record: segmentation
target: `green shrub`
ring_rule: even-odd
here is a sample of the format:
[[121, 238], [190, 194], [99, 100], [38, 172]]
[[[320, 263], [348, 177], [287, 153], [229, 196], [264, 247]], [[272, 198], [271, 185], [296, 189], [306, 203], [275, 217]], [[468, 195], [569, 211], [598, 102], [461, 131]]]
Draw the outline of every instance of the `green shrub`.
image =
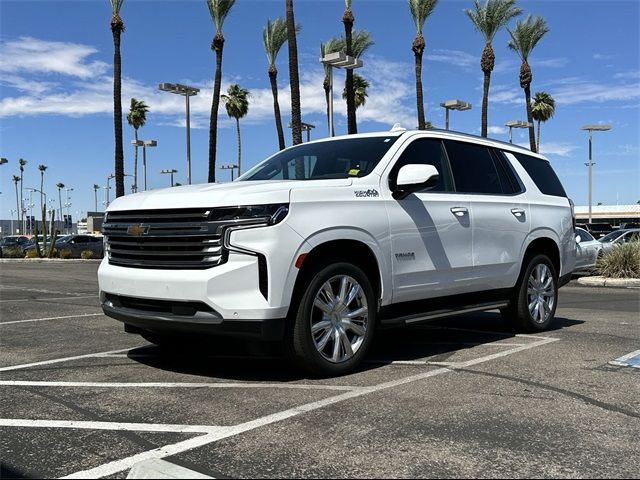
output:
[[25, 254], [21, 248], [17, 247], [5, 247], [2, 251], [4, 259], [5, 258], [24, 258]]
[[90, 250], [85, 250], [81, 252], [81, 258], [86, 260], [87, 259], [92, 259], [93, 257], [93, 252]]
[[62, 259], [67, 259], [71, 258], [72, 254], [72, 252], [70, 249], [64, 248], [59, 251], [59, 257]]
[[601, 259], [597, 262], [596, 269], [599, 274], [605, 277], [612, 278], [640, 278], [640, 242], [636, 241], [616, 246], [601, 257]]
[[25, 258], [33, 259], [34, 258], [40, 258], [35, 248], [28, 250], [26, 252]]

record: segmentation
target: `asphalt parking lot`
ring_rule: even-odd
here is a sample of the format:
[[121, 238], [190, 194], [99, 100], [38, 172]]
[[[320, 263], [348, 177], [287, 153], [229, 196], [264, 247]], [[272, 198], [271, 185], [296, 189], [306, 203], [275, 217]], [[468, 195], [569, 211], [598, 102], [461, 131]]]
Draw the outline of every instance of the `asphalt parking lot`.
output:
[[561, 290], [555, 329], [538, 335], [517, 335], [502, 323], [498, 312], [464, 315], [409, 329], [381, 332], [367, 364], [355, 374], [333, 379], [307, 378], [269, 350], [257, 345], [228, 343], [184, 351], [165, 352], [136, 336], [125, 334], [120, 323], [101, 315], [97, 297], [96, 263], [72, 264], [0, 263], [0, 477], [125, 478], [133, 466], [157, 457], [169, 462], [160, 468], [182, 467], [215, 478], [258, 477], [604, 477], [636, 478], [640, 476], [640, 369], [609, 363], [640, 348], [640, 289], [592, 289], [571, 284]]

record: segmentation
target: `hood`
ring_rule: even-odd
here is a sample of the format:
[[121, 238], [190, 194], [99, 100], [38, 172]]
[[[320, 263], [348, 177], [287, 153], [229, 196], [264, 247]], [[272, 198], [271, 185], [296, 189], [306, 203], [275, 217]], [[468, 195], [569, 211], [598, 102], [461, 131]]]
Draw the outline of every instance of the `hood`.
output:
[[308, 189], [338, 187], [342, 186], [347, 187], [352, 184], [352, 179], [333, 179], [329, 180], [310, 180], [306, 181], [294, 180], [244, 181], [215, 184], [206, 184], [172, 187], [127, 195], [118, 198], [112, 202], [107, 211], [138, 210], [192, 208], [201, 208], [282, 203], [288, 203], [290, 198], [290, 191], [299, 188]]

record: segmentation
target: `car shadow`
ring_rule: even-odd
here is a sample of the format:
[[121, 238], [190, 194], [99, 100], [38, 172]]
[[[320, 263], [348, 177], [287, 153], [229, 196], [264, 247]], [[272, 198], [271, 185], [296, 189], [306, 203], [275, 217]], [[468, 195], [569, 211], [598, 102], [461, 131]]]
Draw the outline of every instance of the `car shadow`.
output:
[[[171, 348], [149, 345], [130, 350], [127, 355], [131, 360], [147, 366], [179, 374], [237, 381], [290, 382], [306, 379], [317, 378], [295, 367], [282, 351], [279, 344], [250, 342], [224, 338], [206, 340], [199, 339]], [[503, 321], [499, 313], [485, 312], [457, 316], [433, 322], [410, 327], [378, 330], [372, 348], [366, 359], [352, 375], [378, 369], [396, 362], [416, 361], [433, 362], [447, 362], [462, 351], [482, 345], [500, 348], [498, 342], [522, 343], [528, 340], [519, 338], [517, 342], [508, 339], [516, 338], [517, 332], [509, 325]], [[584, 323], [583, 321], [560, 317], [556, 318], [552, 328], [538, 335], [543, 335]]]

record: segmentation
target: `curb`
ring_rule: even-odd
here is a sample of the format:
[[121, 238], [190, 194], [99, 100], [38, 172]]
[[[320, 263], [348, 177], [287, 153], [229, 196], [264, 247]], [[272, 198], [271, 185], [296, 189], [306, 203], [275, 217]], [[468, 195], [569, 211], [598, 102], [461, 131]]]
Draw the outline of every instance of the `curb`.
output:
[[632, 287], [636, 287], [640, 288], [640, 279], [630, 278], [607, 278], [599, 276], [593, 277], [582, 277], [576, 280], [580, 285], [592, 287], [626, 288]]
[[0, 263], [98, 263], [102, 261], [102, 259], [59, 259], [37, 258], [30, 259], [18, 258], [0, 258]]

